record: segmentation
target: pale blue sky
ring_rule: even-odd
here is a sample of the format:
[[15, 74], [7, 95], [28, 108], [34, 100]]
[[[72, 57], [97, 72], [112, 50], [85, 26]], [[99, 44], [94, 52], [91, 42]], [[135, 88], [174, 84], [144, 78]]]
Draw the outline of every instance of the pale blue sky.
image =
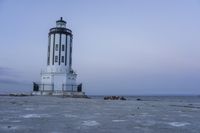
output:
[[62, 16], [67, 22], [67, 27], [73, 31], [74, 38], [73, 43], [73, 68], [78, 74], [78, 81], [83, 83], [84, 89], [87, 94], [128, 94], [133, 95], [142, 94], [146, 95], [159, 94], [165, 95], [170, 94], [200, 94], [200, 4], [200, 0], [97, 0], [15, 0], [0, 0], [0, 76], [0, 92], [8, 92], [22, 90], [30, 91], [32, 88], [32, 81], [40, 81], [40, 70], [46, 66], [47, 44], [48, 30], [55, 26], [55, 21]]

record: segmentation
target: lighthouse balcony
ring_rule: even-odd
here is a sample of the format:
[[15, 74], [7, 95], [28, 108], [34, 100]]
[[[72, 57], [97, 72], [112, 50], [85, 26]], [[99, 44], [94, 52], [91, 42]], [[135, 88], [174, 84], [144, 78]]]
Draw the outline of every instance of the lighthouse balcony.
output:
[[83, 98], [87, 98], [87, 95], [86, 97], [85, 92], [82, 92], [82, 84], [75, 85], [69, 84], [64, 84], [62, 85], [62, 89], [60, 90], [54, 89], [54, 84], [38, 84], [34, 82], [33, 85], [33, 90], [32, 95], [36, 95], [41, 96], [41, 95], [46, 96], [61, 96], [68, 97]]
[[54, 94], [53, 93], [57, 94], [60, 93], [75, 92], [82, 92], [82, 83], [78, 84], [74, 85], [76, 84], [62, 84], [61, 88], [57, 89], [59, 88], [55, 89], [55, 85], [53, 84], [45, 84], [37, 83], [33, 82], [33, 92], [48, 93], [50, 95]]
[[55, 33], [59, 33], [72, 34], [72, 31], [70, 29], [59, 27], [54, 27], [56, 28], [51, 28], [49, 34]]

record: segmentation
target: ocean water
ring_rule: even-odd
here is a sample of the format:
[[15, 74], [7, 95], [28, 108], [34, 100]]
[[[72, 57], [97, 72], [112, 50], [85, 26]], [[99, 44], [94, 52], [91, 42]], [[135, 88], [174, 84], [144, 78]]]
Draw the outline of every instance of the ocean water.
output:
[[69, 98], [42, 96], [13, 97], [6, 96], [0, 96], [0, 133], [7, 133], [11, 132], [20, 133], [70, 133], [123, 133], [194, 133], [200, 133], [200, 97], [196, 96], [127, 96], [127, 101], [103, 100], [103, 97], [99, 96], [91, 96], [91, 99]]

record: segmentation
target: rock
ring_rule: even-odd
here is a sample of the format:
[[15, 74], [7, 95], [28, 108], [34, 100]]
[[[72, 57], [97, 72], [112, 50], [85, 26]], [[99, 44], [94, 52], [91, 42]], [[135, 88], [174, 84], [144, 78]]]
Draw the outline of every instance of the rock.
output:
[[139, 98], [135, 99], [138, 101], [141, 101], [141, 99]]
[[7, 125], [7, 128], [11, 128], [10, 124], [8, 127]]
[[122, 97], [121, 96], [120, 100], [126, 100], [126, 98]]
[[27, 94], [21, 93], [17, 94], [19, 93], [12, 93], [8, 95], [11, 96], [22, 97], [27, 96], [31, 96], [31, 94]]
[[15, 101], [13, 101], [9, 103], [13, 104], [17, 104], [16, 103]]
[[118, 96], [106, 96], [105, 95], [104, 100], [126, 100], [126, 98]]

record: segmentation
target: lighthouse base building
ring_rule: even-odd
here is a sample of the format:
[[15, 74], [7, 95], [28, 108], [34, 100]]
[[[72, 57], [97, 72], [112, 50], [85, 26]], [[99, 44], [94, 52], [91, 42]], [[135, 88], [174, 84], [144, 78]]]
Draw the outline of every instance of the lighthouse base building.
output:
[[82, 84], [76, 82], [77, 75], [72, 68], [72, 43], [73, 37], [72, 32], [71, 30], [66, 28], [66, 23], [61, 16], [60, 20], [56, 21], [56, 27], [50, 29], [48, 36], [47, 60], [47, 65], [46, 69], [41, 71], [41, 82], [39, 83], [33, 83], [33, 95], [60, 95], [67, 96], [82, 97], [86, 97], [85, 93], [83, 92], [82, 91]]

